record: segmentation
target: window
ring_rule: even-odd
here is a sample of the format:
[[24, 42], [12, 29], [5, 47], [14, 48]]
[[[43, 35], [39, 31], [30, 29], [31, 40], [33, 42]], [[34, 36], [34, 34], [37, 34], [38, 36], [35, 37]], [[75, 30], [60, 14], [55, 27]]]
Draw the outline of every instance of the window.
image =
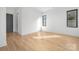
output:
[[46, 23], [47, 15], [43, 15], [42, 18], [42, 26], [46, 26]]

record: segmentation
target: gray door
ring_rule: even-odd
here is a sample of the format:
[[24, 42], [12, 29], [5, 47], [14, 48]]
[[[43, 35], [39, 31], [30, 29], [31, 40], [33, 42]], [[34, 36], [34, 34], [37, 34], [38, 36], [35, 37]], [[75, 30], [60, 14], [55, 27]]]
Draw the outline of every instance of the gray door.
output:
[[7, 27], [7, 32], [13, 32], [13, 15], [11, 14], [6, 14], [6, 26], [7, 24], [6, 29]]

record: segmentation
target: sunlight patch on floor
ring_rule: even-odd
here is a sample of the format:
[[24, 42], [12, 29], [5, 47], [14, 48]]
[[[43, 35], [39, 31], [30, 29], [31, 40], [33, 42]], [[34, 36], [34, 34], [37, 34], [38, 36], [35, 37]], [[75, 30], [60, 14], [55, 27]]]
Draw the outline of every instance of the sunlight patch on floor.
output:
[[38, 39], [42, 39], [45, 38], [43, 39], [52, 38], [60, 38], [62, 36], [58, 35], [44, 35], [42, 36], [34, 36], [33, 38]]

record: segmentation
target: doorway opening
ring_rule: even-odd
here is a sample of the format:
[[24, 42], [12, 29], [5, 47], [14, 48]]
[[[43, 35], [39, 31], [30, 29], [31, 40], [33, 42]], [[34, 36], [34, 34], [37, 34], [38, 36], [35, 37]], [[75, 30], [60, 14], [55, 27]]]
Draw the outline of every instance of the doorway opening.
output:
[[6, 14], [6, 23], [7, 27], [6, 25], [6, 31], [7, 33], [12, 32], [13, 32], [13, 14]]

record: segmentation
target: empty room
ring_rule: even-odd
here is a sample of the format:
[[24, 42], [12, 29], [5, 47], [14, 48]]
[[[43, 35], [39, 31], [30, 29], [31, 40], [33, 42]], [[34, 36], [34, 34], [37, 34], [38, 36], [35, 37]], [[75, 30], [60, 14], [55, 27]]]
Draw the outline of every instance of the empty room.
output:
[[1, 19], [0, 24], [0, 51], [78, 51], [79, 49], [79, 15], [78, 17], [79, 13], [79, 7], [0, 7], [0, 21]]

